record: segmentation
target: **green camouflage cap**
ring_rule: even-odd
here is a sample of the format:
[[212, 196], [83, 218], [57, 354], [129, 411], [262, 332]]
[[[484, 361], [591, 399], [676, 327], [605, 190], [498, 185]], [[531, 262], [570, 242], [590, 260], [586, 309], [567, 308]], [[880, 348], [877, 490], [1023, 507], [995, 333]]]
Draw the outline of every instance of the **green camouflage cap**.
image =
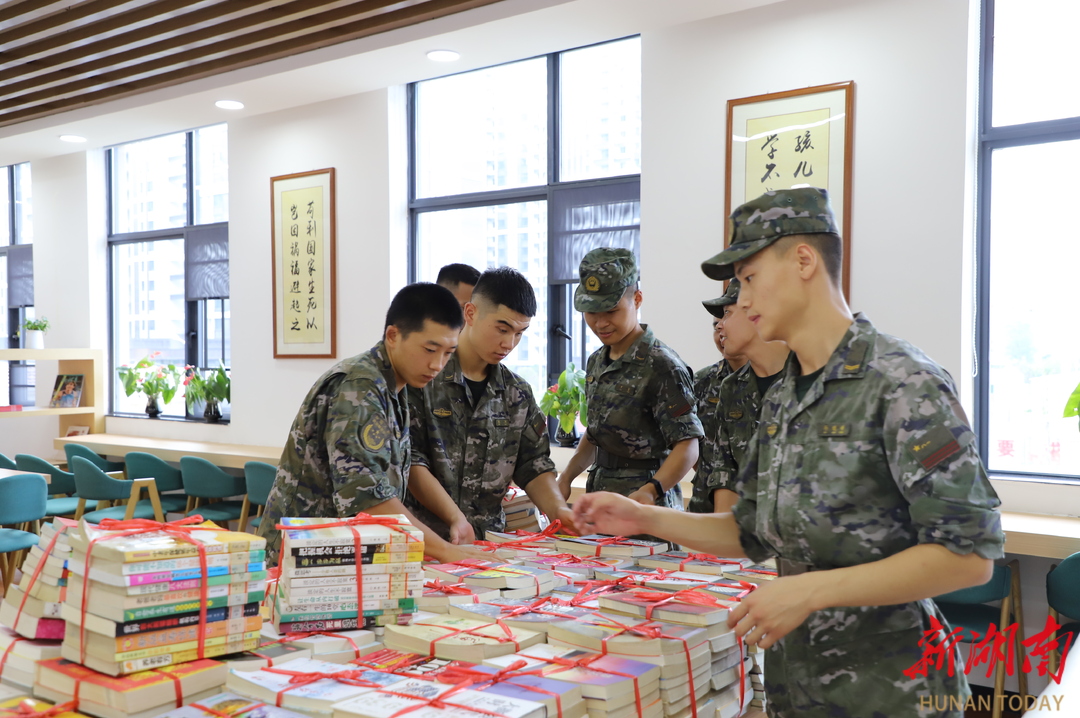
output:
[[702, 263], [702, 271], [713, 280], [725, 280], [734, 277], [734, 263], [749, 257], [787, 235], [823, 233], [840, 234], [825, 189], [809, 187], [804, 188], [770, 191], [739, 207], [731, 214], [729, 222], [728, 248]]
[[722, 318], [724, 313], [724, 307], [736, 303], [738, 300], [740, 285], [739, 279], [732, 279], [725, 293], [721, 297], [714, 299], [701, 301], [703, 305], [710, 314], [717, 318]]
[[603, 312], [611, 310], [619, 301], [627, 289], [638, 281], [638, 270], [633, 253], [629, 250], [618, 248], [597, 248], [586, 254], [579, 266], [580, 282], [575, 293], [574, 302], [575, 310], [583, 312]]

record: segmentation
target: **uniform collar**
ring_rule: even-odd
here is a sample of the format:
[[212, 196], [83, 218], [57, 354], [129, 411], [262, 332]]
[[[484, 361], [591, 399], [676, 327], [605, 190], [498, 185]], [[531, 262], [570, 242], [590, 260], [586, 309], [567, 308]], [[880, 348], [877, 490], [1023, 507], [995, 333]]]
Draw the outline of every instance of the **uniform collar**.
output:
[[[652, 348], [656, 340], [649, 326], [646, 324], [642, 326], [644, 330], [642, 334], [633, 342], [619, 359], [611, 360], [610, 367], [613, 367], [621, 363], [644, 363], [649, 357]], [[610, 359], [610, 347], [605, 345], [602, 349], [604, 359]]]
[[[440, 375], [440, 380], [465, 386], [465, 379], [457, 352], [455, 352], [447, 363]], [[501, 364], [489, 365], [489, 373], [487, 379], [487, 385], [497, 392], [501, 392], [505, 389], [506, 379], [505, 373], [506, 369]]]
[[379, 341], [369, 352], [373, 357], [392, 394], [397, 394], [397, 379], [395, 371], [389, 357], [389, 352], [385, 345], [385, 341]]
[[[871, 349], [877, 337], [877, 330], [865, 315], [856, 312], [853, 322], [826, 363], [821, 374], [804, 396], [802, 400], [797, 402], [797, 412], [809, 406], [824, 394], [823, 382], [841, 379], [861, 379], [866, 375], [868, 363], [871, 359]], [[784, 372], [785, 392], [789, 389], [794, 397], [795, 380], [801, 375], [801, 369], [795, 353], [791, 352]]]

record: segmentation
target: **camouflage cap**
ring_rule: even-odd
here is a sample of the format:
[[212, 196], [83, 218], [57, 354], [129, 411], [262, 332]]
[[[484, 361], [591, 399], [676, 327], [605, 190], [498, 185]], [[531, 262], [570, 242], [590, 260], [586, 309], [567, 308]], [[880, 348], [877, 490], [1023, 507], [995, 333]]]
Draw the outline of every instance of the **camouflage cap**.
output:
[[721, 297], [714, 299], [701, 301], [706, 310], [716, 318], [722, 318], [724, 313], [724, 307], [734, 304], [738, 301], [739, 290], [741, 285], [738, 279], [732, 279], [725, 293]]
[[586, 254], [579, 266], [580, 282], [575, 293], [574, 302], [575, 310], [583, 312], [603, 312], [611, 310], [619, 301], [627, 289], [638, 281], [638, 270], [633, 253], [629, 250], [618, 248], [597, 248]]
[[728, 245], [725, 250], [702, 263], [702, 271], [713, 280], [724, 280], [734, 277], [734, 263], [749, 257], [787, 235], [823, 233], [840, 233], [828, 199], [827, 190], [808, 187], [768, 192], [755, 199], [740, 206], [730, 215]]

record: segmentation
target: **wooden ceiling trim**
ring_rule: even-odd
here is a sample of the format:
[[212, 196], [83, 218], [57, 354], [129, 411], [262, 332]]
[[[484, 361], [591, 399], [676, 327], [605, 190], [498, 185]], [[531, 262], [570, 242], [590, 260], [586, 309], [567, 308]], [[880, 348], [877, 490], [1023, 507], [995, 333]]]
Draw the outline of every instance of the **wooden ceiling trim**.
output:
[[37, 11], [54, 4], [55, 0], [23, 0], [20, 2], [13, 0], [0, 4], [0, 32], [2, 32], [3, 24], [15, 18]]
[[[122, 25], [138, 21], [140, 17], [157, 15], [161, 6], [168, 6], [168, 12], [184, 7], [182, 0], [161, 0], [149, 3], [133, 3], [133, 0], [90, 0], [69, 8], [4, 29], [2, 36], [5, 46], [39, 34], [45, 34], [45, 39], [51, 39], [65, 32], [85, 32], [92, 28], [91, 35], [110, 26], [110, 22]], [[218, 0], [203, 0], [195, 4], [201, 5]], [[129, 5], [135, 5], [124, 12], [121, 8]], [[75, 25], [64, 31], [65, 26]]]

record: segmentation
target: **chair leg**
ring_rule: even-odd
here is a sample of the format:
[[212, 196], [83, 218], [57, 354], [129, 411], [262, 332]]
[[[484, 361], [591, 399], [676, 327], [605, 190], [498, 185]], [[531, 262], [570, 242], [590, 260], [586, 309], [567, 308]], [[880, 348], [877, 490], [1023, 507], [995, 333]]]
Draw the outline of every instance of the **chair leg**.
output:
[[[1049, 663], [1049, 670], [1050, 674], [1056, 675], [1058, 668], [1058, 663], [1060, 659], [1060, 644], [1062, 639], [1060, 632], [1055, 632], [1054, 640], [1058, 641], [1058, 648], [1050, 651], [1048, 659]], [[1048, 617], [1058, 625], [1059, 616], [1056, 610], [1049, 606], [1048, 611]]]
[[237, 531], [242, 533], [246, 531], [246, 526], [248, 521], [250, 508], [250, 503], [249, 498], [245, 495], [242, 506], [240, 517], [239, 516]]
[[1018, 668], [1018, 688], [1024, 706], [1026, 705], [1027, 687], [1027, 675], [1022, 669], [1025, 658], [1025, 649], [1023, 643], [1026, 637], [1024, 625], [1021, 595], [1020, 567], [1018, 561], [1014, 561], [1015, 565], [1011, 580], [1010, 594], [1013, 619], [1017, 627], [1014, 638], [1014, 647]]
[[74, 520], [79, 521], [85, 511], [86, 499], [82, 498], [79, 498], [75, 515]]
[[3, 554], [3, 592], [5, 596], [7, 596], [12, 582], [14, 570], [10, 554]]

